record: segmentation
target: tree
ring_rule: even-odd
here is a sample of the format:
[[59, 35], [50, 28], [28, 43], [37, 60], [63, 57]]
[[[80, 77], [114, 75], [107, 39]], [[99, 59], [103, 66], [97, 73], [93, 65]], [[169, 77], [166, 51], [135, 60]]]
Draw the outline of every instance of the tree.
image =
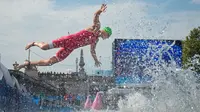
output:
[[[183, 54], [182, 61], [184, 68], [193, 67], [194, 67], [194, 70], [198, 72], [200, 72], [200, 65], [199, 67], [198, 63], [191, 62], [191, 59], [194, 58], [195, 55], [200, 55], [200, 27], [196, 28], [193, 28], [195, 29], [191, 30], [189, 35], [187, 37], [186, 35], [186, 40], [184, 40], [182, 46], [183, 44], [183, 52], [182, 52]], [[198, 58], [198, 62], [199, 60], [200, 58]]]

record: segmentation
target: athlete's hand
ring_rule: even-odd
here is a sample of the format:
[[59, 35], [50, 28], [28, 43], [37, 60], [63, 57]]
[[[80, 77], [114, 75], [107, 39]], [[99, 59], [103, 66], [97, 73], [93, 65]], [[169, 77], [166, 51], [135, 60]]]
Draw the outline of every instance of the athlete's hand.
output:
[[97, 59], [97, 61], [95, 61], [95, 65], [96, 67], [100, 67], [101, 65], [101, 61], [100, 63]]
[[101, 8], [99, 9], [103, 12], [105, 12], [106, 8], [107, 8], [106, 4], [102, 4]]

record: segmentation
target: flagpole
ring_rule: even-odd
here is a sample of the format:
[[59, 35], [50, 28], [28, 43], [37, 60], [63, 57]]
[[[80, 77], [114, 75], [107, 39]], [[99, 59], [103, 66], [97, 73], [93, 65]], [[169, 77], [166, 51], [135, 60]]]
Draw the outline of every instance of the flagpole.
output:
[[30, 61], [30, 50], [29, 48], [28, 57], [28, 61]]

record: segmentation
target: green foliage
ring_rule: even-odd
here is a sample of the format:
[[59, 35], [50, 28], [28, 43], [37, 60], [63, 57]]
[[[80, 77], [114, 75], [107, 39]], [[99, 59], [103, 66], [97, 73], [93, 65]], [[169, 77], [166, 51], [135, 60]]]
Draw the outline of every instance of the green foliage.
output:
[[[200, 27], [196, 28], [193, 28], [195, 29], [191, 30], [189, 35], [187, 37], [186, 35], [186, 40], [184, 40], [182, 44], [183, 46], [183, 51], [182, 51], [183, 53], [182, 62], [185, 68], [192, 67], [194, 67], [194, 70], [199, 72], [200, 70], [199, 65], [196, 65], [199, 63], [194, 63], [196, 64], [189, 62], [191, 61], [190, 59], [194, 57], [196, 55], [200, 55]], [[199, 59], [198, 60], [199, 62]]]

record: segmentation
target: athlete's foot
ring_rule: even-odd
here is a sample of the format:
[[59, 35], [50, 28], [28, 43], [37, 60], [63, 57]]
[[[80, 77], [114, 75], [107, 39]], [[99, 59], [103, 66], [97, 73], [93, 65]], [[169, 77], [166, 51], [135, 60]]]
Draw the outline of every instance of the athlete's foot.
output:
[[24, 67], [26, 66], [30, 66], [30, 61], [29, 60], [25, 60], [24, 65], [23, 63]]
[[16, 71], [17, 69], [18, 71], [23, 68], [25, 68], [25, 66], [29, 66], [30, 65], [30, 61], [26, 60], [24, 63], [24, 64], [19, 65], [16, 67]]
[[34, 46], [34, 43], [36, 42], [31, 42], [33, 43], [29, 43], [25, 48], [25, 50], [29, 49], [30, 47]]

